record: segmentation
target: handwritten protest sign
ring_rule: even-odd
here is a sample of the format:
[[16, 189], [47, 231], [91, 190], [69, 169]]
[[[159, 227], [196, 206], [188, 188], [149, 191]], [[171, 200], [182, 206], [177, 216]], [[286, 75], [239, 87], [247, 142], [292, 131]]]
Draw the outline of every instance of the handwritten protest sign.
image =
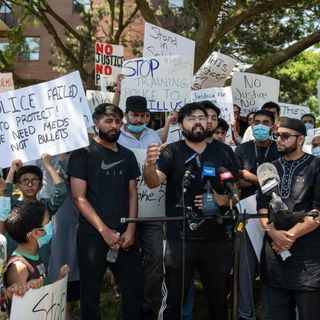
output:
[[96, 42], [95, 47], [95, 84], [100, 86], [102, 77], [108, 85], [112, 84], [115, 82], [117, 75], [121, 73], [123, 63], [124, 59], [123, 54], [124, 56], [124, 46], [120, 45], [107, 44], [99, 42]]
[[220, 108], [221, 113], [220, 117], [222, 117], [226, 122], [230, 124], [234, 119], [233, 109], [232, 92], [231, 87], [227, 87], [219, 88], [215, 87], [211, 88], [196, 90], [191, 92], [191, 101], [194, 102], [206, 100], [213, 102], [216, 106]]
[[143, 172], [144, 164], [146, 157], [146, 149], [142, 149], [132, 148], [131, 150], [133, 151], [137, 159], [141, 174], [137, 179], [138, 197], [138, 217], [154, 217], [165, 216], [165, 198], [166, 186], [163, 182], [159, 187], [152, 189], [148, 188], [145, 183], [143, 176]]
[[213, 52], [206, 61], [194, 75], [191, 88], [195, 90], [213, 87], [222, 87], [233, 68], [236, 65], [237, 61], [230, 57], [218, 52]]
[[280, 117], [288, 117], [292, 118], [301, 119], [301, 116], [305, 114], [310, 112], [310, 111], [309, 107], [306, 107], [292, 104], [282, 103], [278, 103], [281, 109], [280, 115], [282, 116]]
[[193, 70], [194, 57], [195, 49], [195, 42], [189, 39], [149, 23], [145, 23], [144, 40], [143, 57], [160, 56], [174, 55], [189, 56], [192, 64], [192, 72]]
[[51, 81], [17, 90], [0, 94], [0, 154], [7, 156], [0, 157], [0, 166], [5, 168], [9, 166], [14, 159], [20, 159], [24, 162], [35, 160], [40, 158], [42, 153], [48, 153], [53, 155], [77, 149], [88, 145], [88, 139], [86, 130], [86, 126], [92, 126], [91, 112], [88, 106], [81, 80], [78, 72], [74, 72], [63, 77]]
[[87, 90], [86, 92], [86, 96], [91, 113], [93, 113], [95, 108], [99, 105], [103, 103], [112, 103], [114, 94], [113, 92], [98, 91], [92, 90]]
[[67, 280], [67, 275], [65, 277], [58, 281], [52, 284], [43, 287], [38, 289], [30, 289], [23, 297], [19, 297], [14, 295], [12, 303], [11, 311], [10, 320], [16, 320], [29, 319], [36, 320], [59, 319], [65, 319], [66, 309]]
[[234, 104], [240, 105], [241, 111], [241, 116], [245, 116], [249, 113], [253, 111], [257, 111], [261, 106], [259, 102], [262, 101], [266, 102], [269, 101], [273, 101], [277, 102], [279, 95], [280, 81], [273, 78], [250, 73], [233, 72], [232, 87], [233, 100]]
[[126, 99], [130, 96], [137, 95], [144, 96], [147, 100], [148, 110], [161, 112], [174, 110], [178, 110], [186, 103], [190, 101], [190, 84], [192, 76], [192, 71], [190, 58], [179, 56], [162, 56], [164, 57], [145, 58], [141, 58], [125, 61], [123, 69], [124, 77], [121, 86], [120, 107], [124, 109]]
[[0, 73], [0, 93], [12, 90], [14, 90], [14, 84], [12, 76], [12, 73]]

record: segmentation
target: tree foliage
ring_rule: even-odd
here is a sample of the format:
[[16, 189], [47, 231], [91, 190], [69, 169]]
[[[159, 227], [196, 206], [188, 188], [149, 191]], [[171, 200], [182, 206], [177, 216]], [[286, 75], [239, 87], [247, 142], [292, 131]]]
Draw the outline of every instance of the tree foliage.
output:
[[[7, 32], [7, 36], [10, 40], [10, 45], [7, 51], [8, 55], [0, 55], [0, 68], [14, 71], [14, 60], [17, 54], [23, 48], [23, 39], [22, 34], [24, 26], [32, 23], [41, 23], [53, 38], [53, 49], [52, 47], [53, 58], [50, 62], [54, 69], [60, 73], [64, 73], [71, 70], [79, 70], [81, 77], [87, 88], [94, 88], [94, 47], [95, 41], [100, 41], [115, 44], [126, 44], [128, 40], [123, 32], [136, 17], [138, 10], [137, 6], [130, 6], [123, 0], [104, 0], [100, 6], [93, 6], [88, 12], [83, 5], [79, 2], [79, 11], [81, 22], [79, 26], [74, 27], [67, 21], [62, 18], [54, 9], [52, 5], [52, 1], [42, 0], [0, 0], [0, 3], [9, 5], [13, 9], [12, 14], [14, 14], [17, 20], [16, 26]], [[64, 29], [64, 33], [59, 32], [59, 27]], [[16, 51], [11, 50], [14, 46], [18, 47]], [[14, 35], [19, 33], [19, 39]]]

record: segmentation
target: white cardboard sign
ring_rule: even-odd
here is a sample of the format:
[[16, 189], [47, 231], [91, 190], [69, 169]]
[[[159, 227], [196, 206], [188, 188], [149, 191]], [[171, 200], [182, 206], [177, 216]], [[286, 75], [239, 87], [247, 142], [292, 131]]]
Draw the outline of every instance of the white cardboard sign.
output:
[[87, 90], [86, 92], [86, 96], [91, 113], [93, 113], [95, 108], [99, 105], [103, 103], [112, 103], [114, 94], [113, 92], [99, 91], [91, 90]]
[[10, 320], [33, 319], [31, 320], [65, 319], [66, 311], [67, 279], [67, 275], [65, 277], [57, 281], [52, 284], [42, 287], [38, 289], [29, 289], [23, 297], [15, 296], [15, 294], [13, 298], [11, 312], [10, 316]]
[[286, 117], [298, 119], [301, 119], [302, 116], [307, 113], [310, 113], [310, 111], [309, 107], [306, 107], [298, 105], [283, 103], [278, 103], [281, 109], [280, 115], [282, 116], [280, 117]]
[[116, 80], [117, 75], [121, 73], [123, 63], [124, 59], [123, 54], [124, 56], [124, 46], [120, 45], [107, 44], [99, 42], [96, 42], [95, 47], [95, 83], [98, 87], [98, 85], [102, 85], [101, 80], [104, 78], [103, 85], [112, 85]]
[[13, 80], [12, 73], [0, 73], [0, 93], [12, 90], [14, 90], [14, 84]]
[[317, 86], [318, 98], [318, 110], [320, 114], [320, 78], [317, 82]]
[[164, 181], [159, 187], [152, 189], [148, 188], [145, 183], [143, 176], [143, 172], [144, 164], [146, 157], [146, 149], [142, 149], [132, 148], [131, 150], [133, 151], [136, 157], [141, 173], [141, 175], [137, 178], [138, 198], [138, 217], [154, 217], [165, 216], [165, 199], [166, 185]]
[[[260, 256], [263, 244], [263, 239], [265, 231], [263, 230], [261, 225], [259, 219], [253, 218], [254, 219], [249, 219], [245, 226], [246, 229], [254, 249], [256, 255], [259, 262], [260, 262]], [[245, 209], [247, 214], [256, 214], [257, 212], [256, 206], [257, 206], [256, 200], [256, 196], [255, 194], [251, 196], [242, 200], [241, 200], [239, 204], [237, 204], [238, 210], [243, 214]]]
[[260, 104], [265, 102], [272, 101], [277, 102], [279, 97], [280, 81], [273, 78], [255, 74], [250, 73], [234, 72], [232, 80], [232, 85], [233, 103], [238, 105], [241, 109], [241, 116], [245, 116], [250, 112], [259, 110]]
[[227, 78], [230, 74], [234, 66], [236, 65], [237, 61], [230, 57], [218, 52], [213, 52], [208, 58], [205, 62], [196, 73], [193, 78], [191, 89], [195, 90], [213, 87], [223, 87], [224, 84]]
[[127, 97], [138, 95], [146, 97], [148, 109], [152, 112], [162, 112], [174, 110], [179, 110], [186, 103], [190, 101], [190, 84], [192, 76], [192, 66], [190, 58], [181, 56], [161, 56], [159, 57], [141, 58], [125, 61], [122, 73], [124, 76], [121, 83], [120, 107], [124, 110]]
[[194, 59], [195, 49], [195, 42], [189, 39], [149, 23], [145, 23], [144, 37], [144, 41], [143, 56], [146, 57], [162, 56], [173, 55], [180, 55], [189, 57], [192, 64], [192, 72], [193, 70]]
[[93, 125], [90, 110], [86, 99], [79, 72], [74, 72], [54, 80], [21, 89], [0, 94], [0, 154], [5, 156], [0, 156], [0, 166], [5, 168], [10, 166], [12, 161], [16, 159], [20, 159], [24, 162], [35, 160], [40, 158], [42, 154], [47, 153], [53, 155], [74, 150], [89, 145], [86, 128]]

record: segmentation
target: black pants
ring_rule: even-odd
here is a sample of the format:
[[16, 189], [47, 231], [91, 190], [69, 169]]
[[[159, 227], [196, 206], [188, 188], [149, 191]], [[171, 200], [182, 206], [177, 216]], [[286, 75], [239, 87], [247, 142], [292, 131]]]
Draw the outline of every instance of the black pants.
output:
[[185, 254], [184, 287], [184, 292], [182, 295], [182, 280], [183, 274], [182, 251], [182, 241], [166, 241], [165, 262], [165, 277], [162, 289], [163, 296], [162, 305], [159, 314], [159, 320], [176, 320], [181, 319], [181, 306], [187, 295], [191, 280], [196, 269], [198, 270], [202, 283], [209, 310], [209, 319], [214, 320], [228, 320], [227, 307], [227, 283], [232, 263], [232, 245], [227, 241], [204, 242], [186, 241]]
[[107, 263], [106, 258], [109, 248], [100, 235], [86, 233], [78, 231], [78, 255], [80, 278], [80, 294], [81, 316], [81, 320], [101, 320], [99, 308], [101, 286], [103, 283], [103, 277], [109, 264], [109, 266], [114, 274], [119, 285], [122, 297], [122, 307], [123, 319], [128, 320], [140, 320], [143, 300], [143, 273], [142, 260], [138, 244], [135, 244], [126, 251], [120, 249], [117, 261], [114, 263]]
[[139, 237], [143, 255], [144, 269], [145, 280], [143, 310], [154, 310], [158, 297], [159, 299], [163, 273], [163, 228], [162, 223], [143, 223], [137, 226], [137, 234]]
[[299, 316], [299, 320], [316, 320], [320, 319], [320, 291], [309, 291], [291, 290], [269, 287], [263, 284], [262, 291], [262, 320], [290, 320], [295, 319], [295, 308], [297, 308]]

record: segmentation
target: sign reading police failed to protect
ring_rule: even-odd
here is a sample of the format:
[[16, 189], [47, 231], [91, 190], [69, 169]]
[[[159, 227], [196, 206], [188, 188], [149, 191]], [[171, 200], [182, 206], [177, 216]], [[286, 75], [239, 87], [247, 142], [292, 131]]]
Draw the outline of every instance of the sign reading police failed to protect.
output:
[[195, 49], [195, 43], [194, 41], [167, 30], [151, 24], [145, 22], [144, 39], [143, 57], [158, 56], [176, 55], [189, 56], [192, 64], [192, 72], [193, 70], [194, 57]]
[[98, 87], [98, 85], [102, 85], [101, 80], [104, 79], [103, 84], [107, 86], [113, 84], [116, 80], [117, 75], [121, 73], [123, 63], [124, 59], [123, 54], [124, 56], [124, 47], [121, 45], [106, 44], [104, 43], [96, 42], [95, 47], [95, 83]]
[[200, 68], [196, 73], [193, 78], [192, 85], [191, 89], [195, 90], [213, 87], [223, 87], [224, 84], [227, 78], [238, 61], [230, 57], [218, 52], [213, 52], [206, 61]]
[[17, 320], [28, 319], [32, 320], [65, 319], [66, 311], [67, 276], [58, 281], [52, 284], [42, 287], [38, 289], [31, 289], [22, 297], [16, 296], [14, 295], [11, 309], [10, 320]]
[[5, 156], [0, 156], [0, 166], [5, 168], [10, 166], [12, 161], [16, 159], [20, 159], [24, 162], [39, 159], [43, 153], [48, 153], [53, 155], [77, 149], [88, 145], [88, 140], [86, 128], [93, 125], [91, 114], [85, 95], [80, 77], [79, 72], [74, 72], [62, 77], [51, 81], [17, 90], [0, 94], [0, 154]]
[[298, 105], [283, 103], [278, 103], [281, 109], [280, 113], [281, 117], [286, 117], [300, 119], [305, 114], [310, 112], [310, 111], [309, 107], [306, 107]]
[[146, 157], [146, 149], [142, 149], [132, 148], [131, 150], [133, 151], [136, 157], [141, 173], [141, 175], [137, 178], [138, 198], [138, 217], [154, 217], [165, 216], [165, 198], [166, 186], [164, 181], [159, 187], [151, 189], [147, 187], [144, 180], [143, 173], [144, 165]]
[[12, 90], [14, 90], [14, 84], [13, 80], [12, 73], [0, 73], [0, 93], [5, 92]]
[[181, 56], [161, 56], [163, 57], [145, 58], [141, 58], [125, 61], [122, 73], [125, 76], [122, 80], [121, 88], [120, 105], [122, 109], [125, 109], [125, 104], [127, 97], [138, 95], [146, 97], [148, 109], [153, 112], [161, 112], [174, 110], [178, 110], [186, 103], [190, 101], [190, 84], [192, 76], [192, 67], [190, 58]]
[[241, 108], [241, 115], [245, 116], [250, 112], [259, 110], [261, 102], [273, 101], [277, 102], [279, 97], [280, 81], [273, 78], [250, 73], [233, 72], [232, 84], [233, 102]]

